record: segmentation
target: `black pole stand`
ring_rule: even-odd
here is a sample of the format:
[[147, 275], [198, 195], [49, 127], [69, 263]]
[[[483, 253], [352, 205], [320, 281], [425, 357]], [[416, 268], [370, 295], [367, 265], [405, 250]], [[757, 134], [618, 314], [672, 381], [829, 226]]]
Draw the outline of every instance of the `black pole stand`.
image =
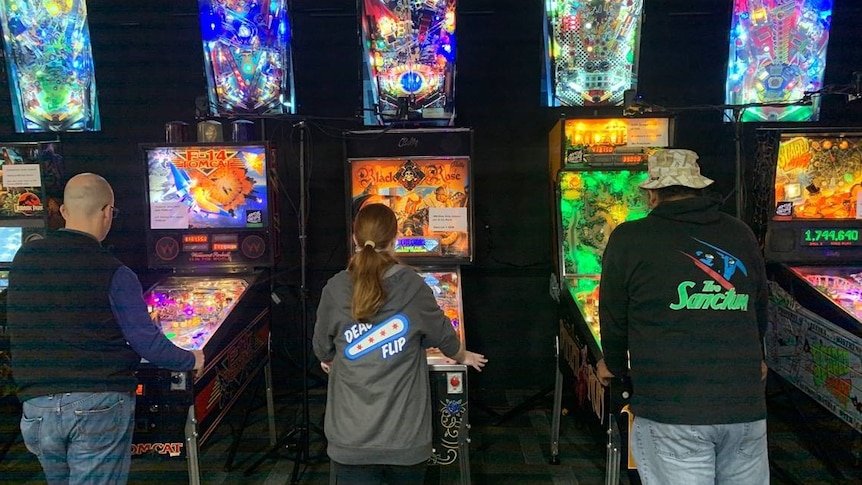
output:
[[300, 135], [299, 154], [299, 173], [300, 185], [299, 210], [300, 280], [300, 309], [301, 327], [300, 325], [302, 381], [301, 404], [301, 418], [300, 423], [291, 429], [264, 455], [243, 472], [245, 476], [250, 476], [265, 460], [277, 458], [281, 449], [286, 448], [292, 452], [294, 464], [291, 475], [291, 484], [297, 484], [300, 476], [300, 465], [309, 463], [310, 432], [314, 431], [322, 436], [323, 432], [317, 427], [310, 424], [308, 383], [309, 377], [308, 326], [309, 320], [307, 278], [307, 203], [306, 158], [305, 139], [307, 126], [304, 120], [292, 125], [299, 130]]

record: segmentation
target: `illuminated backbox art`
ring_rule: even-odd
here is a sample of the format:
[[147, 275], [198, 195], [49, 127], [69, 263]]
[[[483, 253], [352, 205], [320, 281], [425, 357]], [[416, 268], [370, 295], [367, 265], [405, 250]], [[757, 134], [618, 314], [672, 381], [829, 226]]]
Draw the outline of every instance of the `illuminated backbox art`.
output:
[[625, 164], [635, 165], [646, 162], [649, 155], [659, 147], [669, 146], [670, 140], [670, 120], [666, 118], [604, 118], [588, 119], [566, 119], [564, 123], [565, 149], [564, 160], [566, 164], [599, 163], [604, 162], [616, 165]]
[[782, 134], [779, 143], [776, 166], [775, 189], [776, 212], [774, 219], [862, 219], [860, 192], [862, 188], [862, 133], [853, 135], [834, 135], [822, 134], [812, 135]]
[[148, 147], [144, 149], [148, 170], [150, 229], [233, 228], [264, 228], [268, 220], [266, 147], [262, 145], [236, 146], [209, 145], [202, 146]]
[[247, 289], [248, 284], [247, 280], [236, 278], [199, 278], [169, 278], [156, 286], [145, 295], [152, 320], [174, 344], [187, 350], [202, 349], [215, 333]]
[[211, 114], [282, 114], [295, 112], [291, 42], [291, 29], [287, 8], [287, 0], [199, 0], [199, 18], [201, 28]]
[[350, 188], [354, 215], [364, 206], [371, 203], [382, 203], [393, 209], [398, 220], [398, 229], [395, 252], [404, 257], [418, 256], [448, 259], [467, 259], [471, 256], [469, 208], [469, 157], [417, 157], [406, 159], [350, 159]]
[[[769, 0], [734, 0], [730, 38], [730, 48], [726, 84], [726, 104], [743, 105], [754, 103], [794, 102], [803, 99], [804, 93], [817, 91], [822, 88], [832, 16], [832, 1], [810, 0], [791, 0], [780, 2]], [[751, 107], [743, 111], [740, 121], [816, 121], [819, 116], [819, 96], [813, 96], [811, 105], [797, 105], [785, 107]]]
[[361, 0], [360, 4], [363, 41], [363, 69], [367, 84], [364, 90], [364, 106], [367, 110], [366, 123], [377, 124], [376, 114], [384, 119], [393, 119], [399, 111], [399, 99], [407, 101], [409, 110], [420, 112], [423, 119], [449, 119], [454, 113], [454, 83], [456, 52], [455, 18], [457, 0]]
[[646, 180], [649, 175], [644, 171], [619, 170], [615, 171], [561, 171], [559, 181], [563, 269], [566, 284], [598, 343], [600, 339], [598, 309], [599, 295], [598, 295], [603, 253], [611, 232], [622, 222], [643, 218], [650, 212], [644, 191], [638, 188], [638, 184]]
[[637, 68], [643, 0], [636, 0], [613, 2], [585, 2], [581, 0], [549, 0], [544, 3], [547, 22], [546, 58], [548, 106], [573, 106], [618, 105], [624, 102], [624, 91], [636, 87]]
[[39, 132], [100, 131], [100, 120], [92, 55], [85, 0], [0, 0], [0, 12], [11, 93], [15, 130], [20, 133]]
[[[463, 325], [463, 313], [461, 300], [460, 281], [460, 276], [458, 271], [446, 271], [422, 270], [417, 272], [431, 289], [438, 304], [445, 314], [450, 320], [461, 342], [465, 341]], [[442, 353], [437, 349], [432, 349], [428, 351], [429, 356], [436, 357], [443, 357]]]

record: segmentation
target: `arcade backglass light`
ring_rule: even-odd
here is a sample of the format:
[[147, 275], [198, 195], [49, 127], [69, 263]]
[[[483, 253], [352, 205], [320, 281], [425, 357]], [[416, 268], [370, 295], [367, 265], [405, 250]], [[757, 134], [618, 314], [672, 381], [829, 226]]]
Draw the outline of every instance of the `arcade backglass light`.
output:
[[292, 30], [289, 16], [287, 0], [262, 0], [249, 2], [233, 0], [199, 0], [199, 18], [203, 43], [204, 63], [208, 87], [209, 115], [280, 114], [295, 113], [294, 79], [291, 45]]
[[86, 0], [66, 1], [0, 0], [0, 20], [4, 37], [5, 55], [10, 83], [15, 130], [20, 133], [41, 132], [100, 131], [100, 119], [87, 15]]
[[543, 89], [545, 96], [545, 105], [550, 107], [571, 106], [621, 105], [624, 100], [624, 91], [636, 88], [643, 0], [636, 0], [612, 2], [587, 2], [575, 0], [546, 0], [545, 5], [545, 57], [543, 67]]
[[454, 117], [454, 85], [456, 54], [456, 0], [359, 0], [359, 10], [362, 53], [361, 64], [362, 68], [364, 120], [366, 125], [379, 125], [398, 120], [420, 120], [439, 125], [451, 125]]
[[759, 135], [767, 134], [778, 141], [772, 162], [774, 167], [774, 192], [765, 196], [774, 201], [773, 210], [767, 223], [765, 251], [770, 278], [770, 300], [769, 325], [765, 341], [768, 367], [799, 388], [857, 431], [862, 432], [862, 239], [860, 233], [862, 214], [862, 131], [835, 129], [817, 132], [809, 130], [762, 130]]
[[[346, 132], [345, 145], [347, 163], [348, 227], [352, 227], [353, 217], [364, 205], [381, 202], [394, 210], [398, 223], [395, 250], [401, 260], [414, 267], [431, 288], [440, 307], [449, 318], [463, 344], [465, 337], [462, 300], [460, 265], [471, 264], [473, 255], [471, 184], [472, 129], [399, 130]], [[438, 465], [460, 464], [460, 483], [470, 483], [467, 428], [467, 367], [460, 364], [450, 364], [437, 349], [428, 351], [434, 415], [434, 451], [431, 462]], [[347, 246], [353, 248], [352, 235]]]
[[[271, 153], [268, 143], [245, 143], [141, 145], [146, 168], [148, 223], [147, 229], [148, 265], [152, 270], [168, 270], [172, 275], [159, 281], [145, 294], [154, 322], [171, 341], [185, 349], [203, 349], [207, 363], [203, 375], [195, 376], [143, 366], [138, 373], [140, 383], [133, 455], [159, 454], [171, 457], [187, 456], [191, 483], [199, 483], [198, 447], [204, 443], [262, 369], [269, 382], [269, 296], [271, 292], [270, 272], [274, 263], [269, 185]], [[271, 386], [267, 385], [271, 443], [275, 441]]]
[[[780, 2], [761, 0], [734, 0], [730, 36], [730, 51], [727, 70], [725, 104], [741, 106], [756, 103], [793, 103], [803, 100], [806, 92], [815, 92], [823, 88], [827, 48], [832, 18], [832, 0], [792, 0]], [[817, 121], [819, 114], [819, 96], [813, 96], [810, 103], [787, 106], [752, 106], [742, 111], [739, 121]], [[729, 120], [735, 121], [728, 111]]]

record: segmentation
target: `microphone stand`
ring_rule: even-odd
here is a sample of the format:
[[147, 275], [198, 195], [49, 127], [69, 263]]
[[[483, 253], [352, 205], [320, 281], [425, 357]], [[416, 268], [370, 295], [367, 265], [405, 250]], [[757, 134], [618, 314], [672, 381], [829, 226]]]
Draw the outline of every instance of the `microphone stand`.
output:
[[[310, 433], [312, 429], [310, 421], [308, 382], [309, 378], [308, 324], [309, 320], [307, 278], [307, 225], [308, 221], [307, 206], [307, 196], [308, 190], [306, 176], [306, 132], [308, 128], [305, 121], [300, 121], [292, 126], [299, 129], [300, 136], [299, 151], [299, 173], [300, 185], [298, 229], [299, 233], [300, 259], [300, 309], [301, 327], [300, 325], [302, 381], [301, 404], [301, 421], [280, 438], [269, 451], [243, 472], [245, 476], [251, 475], [258, 466], [268, 459], [276, 458], [281, 448], [294, 448], [293, 466], [290, 484], [297, 484], [299, 479], [300, 464], [309, 463]], [[322, 430], [314, 426], [313, 431], [323, 436]]]

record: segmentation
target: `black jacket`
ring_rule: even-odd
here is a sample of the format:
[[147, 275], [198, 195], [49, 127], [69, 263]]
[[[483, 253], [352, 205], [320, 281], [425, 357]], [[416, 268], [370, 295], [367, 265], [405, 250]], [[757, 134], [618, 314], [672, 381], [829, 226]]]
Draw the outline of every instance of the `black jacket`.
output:
[[38, 396], [63, 392], [133, 391], [137, 381], [132, 373], [141, 359], [125, 341], [122, 331], [113, 314], [109, 298], [111, 281], [115, 271], [122, 263], [104, 250], [96, 239], [85, 234], [71, 231], [58, 231], [49, 234], [47, 238], [27, 243], [18, 251], [11, 266], [8, 293], [8, 323], [10, 331], [13, 375], [19, 387], [18, 394], [22, 401]]
[[616, 376], [625, 373], [629, 356], [632, 387], [631, 407], [634, 414], [656, 421], [672, 424], [719, 424], [755, 421], [766, 417], [765, 382], [761, 379], [762, 341], [767, 319], [767, 286], [764, 264], [759, 246], [752, 232], [743, 222], [719, 211], [719, 201], [698, 197], [662, 203], [643, 219], [620, 224], [611, 235], [604, 253], [600, 295], [601, 339], [606, 365]]

